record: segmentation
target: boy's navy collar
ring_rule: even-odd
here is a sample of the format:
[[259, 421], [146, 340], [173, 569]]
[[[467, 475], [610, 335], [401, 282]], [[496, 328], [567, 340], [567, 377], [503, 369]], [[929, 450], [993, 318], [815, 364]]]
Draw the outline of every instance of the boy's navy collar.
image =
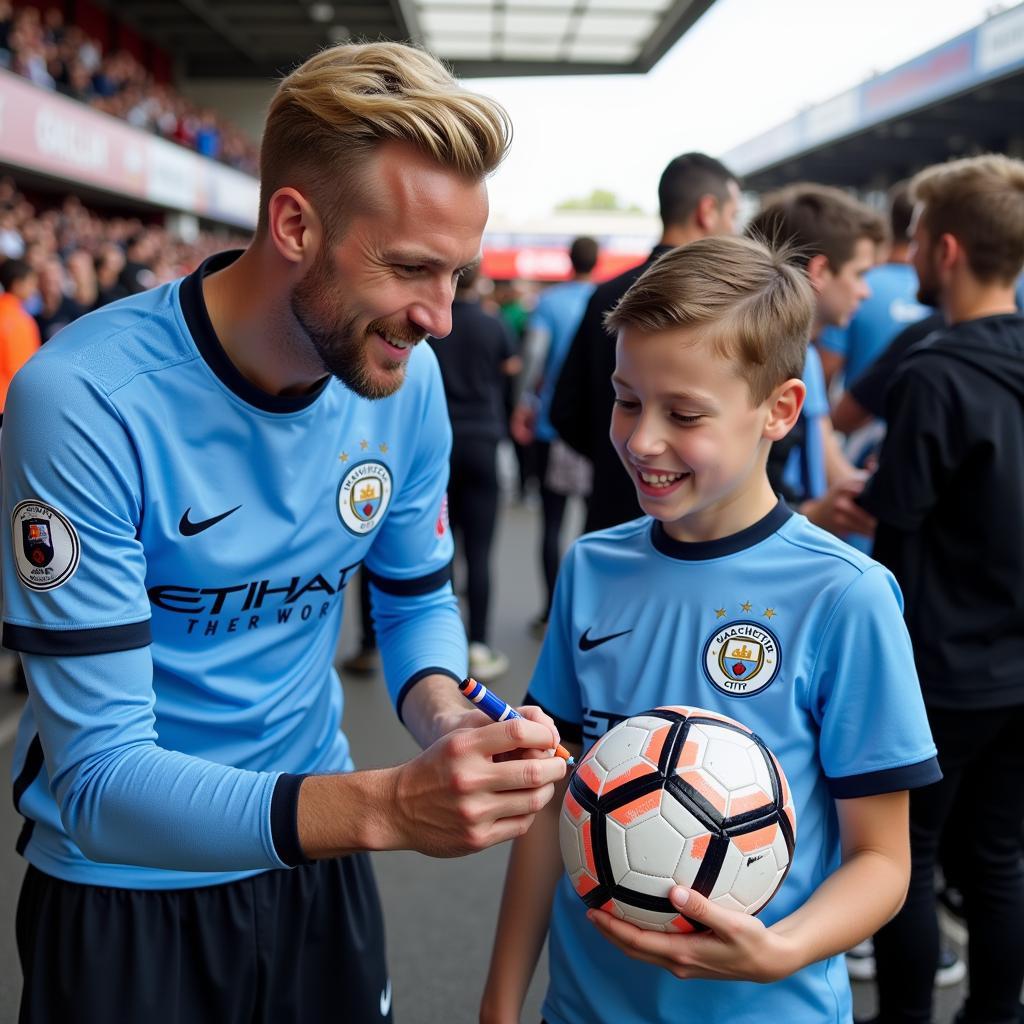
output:
[[259, 389], [244, 377], [230, 360], [220, 343], [209, 317], [203, 293], [202, 282], [205, 277], [228, 266], [241, 255], [241, 250], [228, 250], [205, 259], [196, 270], [182, 280], [179, 293], [179, 301], [186, 324], [197, 348], [206, 363], [224, 385], [247, 403], [265, 411], [277, 413], [291, 413], [303, 410], [317, 400], [325, 388], [329, 378], [308, 393], [291, 396], [272, 395]]
[[750, 526], [732, 535], [705, 542], [683, 542], [669, 536], [661, 522], [657, 520], [652, 523], [651, 536], [653, 545], [660, 553], [676, 559], [688, 561], [708, 560], [733, 554], [755, 545], [775, 533], [794, 514], [781, 497], [775, 507], [761, 519]]

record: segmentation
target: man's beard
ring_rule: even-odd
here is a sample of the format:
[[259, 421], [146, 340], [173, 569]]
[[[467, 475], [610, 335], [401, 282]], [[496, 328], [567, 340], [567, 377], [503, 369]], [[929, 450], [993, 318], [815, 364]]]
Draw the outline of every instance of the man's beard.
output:
[[357, 332], [358, 317], [341, 310], [333, 321], [327, 320], [332, 288], [326, 281], [320, 260], [293, 290], [290, 303], [293, 315], [312, 345], [325, 369], [357, 395], [372, 400], [385, 398], [398, 391], [405, 379], [406, 361], [390, 360], [383, 362], [387, 377], [374, 376], [370, 369], [367, 349], [373, 342], [373, 334], [380, 333], [412, 342], [422, 341], [422, 332], [412, 335], [407, 325], [399, 327], [384, 320], [373, 320], [360, 338]]

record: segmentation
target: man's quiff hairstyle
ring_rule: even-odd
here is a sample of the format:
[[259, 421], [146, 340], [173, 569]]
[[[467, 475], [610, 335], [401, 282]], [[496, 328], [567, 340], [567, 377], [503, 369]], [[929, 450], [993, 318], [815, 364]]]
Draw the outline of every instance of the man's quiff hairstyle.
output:
[[604, 321], [613, 332], [629, 327], [649, 334], [683, 329], [694, 330], [699, 339], [710, 341], [714, 353], [737, 362], [739, 375], [749, 383], [753, 405], [761, 404], [784, 381], [802, 376], [816, 300], [805, 272], [792, 262], [792, 249], [773, 249], [753, 239], [709, 236], [665, 253], [635, 282]]
[[796, 248], [795, 259], [805, 266], [815, 255], [824, 255], [831, 270], [836, 273], [853, 257], [857, 242], [866, 239], [877, 245], [886, 241], [888, 236], [884, 220], [869, 207], [836, 188], [801, 182], [765, 197], [762, 208], [748, 224], [746, 234], [762, 240], [772, 247], [790, 245]]
[[410, 143], [442, 165], [471, 180], [482, 180], [502, 162], [511, 140], [511, 121], [501, 105], [463, 88], [435, 58], [420, 49], [397, 43], [343, 44], [320, 51], [281, 81], [270, 106], [262, 139], [260, 165], [261, 188], [258, 233], [266, 231], [269, 199], [280, 188], [293, 185], [310, 199], [329, 232], [335, 234], [359, 199], [361, 182], [356, 172], [379, 144], [391, 140]]
[[911, 182], [911, 194], [915, 202], [923, 204], [922, 223], [933, 243], [943, 234], [952, 234], [964, 248], [970, 271], [982, 282], [1009, 283], [1015, 279], [1024, 264], [1024, 162], [1002, 155], [991, 154], [958, 160], [928, 168], [918, 174]]

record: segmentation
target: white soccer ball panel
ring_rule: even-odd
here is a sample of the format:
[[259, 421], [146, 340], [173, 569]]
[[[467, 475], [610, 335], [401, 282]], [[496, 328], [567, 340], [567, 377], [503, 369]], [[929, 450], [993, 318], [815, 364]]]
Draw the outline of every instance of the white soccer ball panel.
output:
[[711, 835], [706, 833], [701, 836], [687, 840], [684, 846], [673, 872], [673, 880], [677, 884], [688, 888], [692, 886], [706, 854]]
[[563, 862], [568, 873], [572, 876], [582, 869], [584, 865], [580, 824], [573, 820], [570, 815], [563, 806], [559, 821], [559, 839]]
[[756, 746], [750, 738], [742, 734], [708, 726], [709, 740], [704, 752], [702, 766], [729, 790], [739, 789], [750, 785], [753, 781], [754, 775], [748, 753], [749, 747]]
[[[641, 891], [663, 895], [671, 881], [675, 867], [683, 850], [685, 840], [659, 813], [625, 829], [625, 841], [628, 866], [632, 873], [650, 877], [653, 881], [648, 885], [634, 885], [628, 882], [621, 882]], [[649, 888], [660, 883], [661, 889]]]
[[713, 902], [718, 906], [731, 910], [739, 912], [745, 912], [745, 908], [743, 904], [738, 901], [735, 897], [728, 893], [726, 893], [713, 898]]
[[610, 866], [613, 879], [617, 881], [626, 875], [630, 869], [627, 853], [626, 840], [626, 829], [611, 819], [606, 819], [605, 832]]
[[760, 785], [753, 784], [733, 790], [729, 793], [727, 809], [727, 816], [732, 817], [756, 810], [764, 809], [766, 812], [774, 808], [774, 800], [770, 790], [766, 791]]
[[707, 829], [682, 803], [667, 790], [662, 792], [660, 811], [662, 817], [684, 838], [691, 839], [708, 834]]
[[746, 913], [751, 914], [757, 914], [769, 901], [778, 889], [782, 882], [785, 876], [785, 868], [778, 869], [774, 878], [762, 897], [744, 908]]
[[772, 773], [763, 751], [756, 743], [752, 743], [747, 753], [752, 769], [752, 782], [769, 794], [773, 794], [772, 779]]
[[741, 867], [743, 859], [743, 854], [734, 844], [730, 842], [717, 878], [708, 897], [717, 902], [718, 898], [730, 892]]
[[614, 899], [613, 903], [619, 904], [622, 919], [646, 930], [664, 931], [673, 929], [669, 928], [669, 922], [675, 919], [677, 913], [663, 913], [633, 906]]
[[611, 771], [628, 760], [641, 757], [651, 732], [655, 729], [666, 724], [663, 720], [641, 717], [626, 720], [604, 735], [594, 757], [607, 771]]
[[729, 892], [737, 899], [744, 908], [760, 904], [773, 892], [780, 873], [780, 867], [773, 848], [769, 847], [759, 852], [747, 855], [744, 859]]

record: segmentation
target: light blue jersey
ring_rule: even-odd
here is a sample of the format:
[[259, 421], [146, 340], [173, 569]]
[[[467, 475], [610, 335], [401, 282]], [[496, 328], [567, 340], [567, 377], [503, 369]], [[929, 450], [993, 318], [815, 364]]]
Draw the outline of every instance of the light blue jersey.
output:
[[116, 303], [69, 326], [18, 374], [11, 391], [3, 432], [4, 646], [22, 652], [31, 686], [14, 758], [15, 803], [26, 822], [18, 847], [30, 862], [51, 875], [76, 882], [136, 888], [178, 888], [218, 883], [301, 860], [296, 825], [298, 786], [305, 773], [350, 770], [349, 743], [340, 728], [343, 698], [333, 664], [345, 590], [361, 562], [369, 570], [385, 673], [396, 704], [417, 680], [433, 670], [461, 679], [466, 665], [465, 638], [449, 582], [452, 541], [442, 509], [451, 440], [444, 395], [434, 355], [425, 344], [413, 352], [403, 388], [380, 402], [359, 398], [334, 378], [306, 396], [274, 397], [255, 389], [235, 370], [216, 338], [203, 301], [202, 276], [228, 264], [234, 255], [222, 253], [185, 279]]
[[[797, 822], [796, 859], [781, 889], [760, 916], [768, 926], [800, 907], [841, 861], [835, 799], [868, 796], [928, 784], [940, 778], [895, 581], [885, 569], [780, 504], [767, 517], [740, 533], [714, 542], [685, 544], [670, 539], [660, 524], [647, 517], [578, 539], [563, 564], [547, 633], [527, 698], [554, 716], [564, 738], [581, 740], [585, 750], [621, 719], [663, 704], [700, 707], [732, 717], [752, 729], [777, 756], [791, 786]], [[842, 956], [812, 965], [774, 984], [675, 979], [664, 970], [630, 959], [606, 941], [585, 918], [586, 908], [564, 875], [555, 896], [550, 933], [550, 985], [542, 1012], [550, 1024], [736, 1024], [849, 1022], [852, 999]], [[730, 643], [740, 638], [751, 653], [744, 662], [728, 656]]]
[[823, 347], [845, 356], [844, 376], [847, 382], [855, 381], [886, 348], [892, 340], [901, 330], [931, 314], [933, 310], [917, 301], [918, 278], [912, 265], [900, 263], [885, 263], [869, 269], [864, 277], [872, 294], [862, 302], [846, 327], [830, 327], [823, 330], [820, 341]]
[[559, 436], [550, 422], [549, 413], [552, 399], [561, 369], [594, 287], [592, 282], [570, 281], [549, 288], [541, 294], [529, 322], [530, 330], [543, 330], [549, 338], [539, 396], [539, 404], [535, 433], [538, 440], [550, 442]]

